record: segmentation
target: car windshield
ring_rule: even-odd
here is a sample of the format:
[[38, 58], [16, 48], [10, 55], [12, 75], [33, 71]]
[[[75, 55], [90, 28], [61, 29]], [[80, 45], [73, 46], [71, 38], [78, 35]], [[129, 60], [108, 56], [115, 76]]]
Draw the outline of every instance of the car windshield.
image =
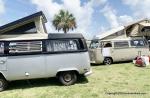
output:
[[92, 40], [90, 46], [91, 49], [98, 48], [99, 46], [99, 41], [97, 40]]

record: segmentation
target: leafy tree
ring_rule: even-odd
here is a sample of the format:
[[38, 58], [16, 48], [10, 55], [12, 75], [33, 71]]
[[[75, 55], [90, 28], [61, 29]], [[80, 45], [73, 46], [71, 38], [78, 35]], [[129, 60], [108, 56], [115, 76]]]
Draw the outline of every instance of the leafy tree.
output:
[[54, 20], [52, 22], [53, 26], [57, 29], [55, 30], [58, 30], [58, 32], [61, 30], [65, 31], [63, 32], [66, 33], [71, 29], [74, 30], [77, 26], [76, 25], [76, 21], [74, 16], [72, 15], [74, 14], [70, 14], [68, 11], [60, 10], [60, 12], [54, 16]]

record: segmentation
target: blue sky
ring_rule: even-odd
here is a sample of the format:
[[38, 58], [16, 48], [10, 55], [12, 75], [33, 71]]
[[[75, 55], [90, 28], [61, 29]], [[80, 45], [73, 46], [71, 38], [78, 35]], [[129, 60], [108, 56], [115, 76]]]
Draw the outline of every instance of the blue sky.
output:
[[115, 28], [119, 26], [124, 25], [130, 22], [135, 21], [139, 19], [145, 18], [149, 18], [150, 16], [148, 9], [150, 9], [149, 4], [150, 4], [150, 0], [142, 0], [142, 2], [139, 0], [0, 0], [0, 25], [4, 25], [5, 24], [13, 21], [31, 14], [41, 10], [44, 12], [48, 20], [47, 27], [48, 32], [53, 32], [53, 33], [57, 32], [54, 28], [51, 23], [52, 20], [54, 15], [61, 9], [69, 10], [69, 12], [73, 13], [76, 18], [77, 23], [78, 27], [76, 30], [69, 32], [76, 32], [81, 33], [86, 37], [90, 39], [91, 38], [95, 35], [100, 34], [112, 28]]

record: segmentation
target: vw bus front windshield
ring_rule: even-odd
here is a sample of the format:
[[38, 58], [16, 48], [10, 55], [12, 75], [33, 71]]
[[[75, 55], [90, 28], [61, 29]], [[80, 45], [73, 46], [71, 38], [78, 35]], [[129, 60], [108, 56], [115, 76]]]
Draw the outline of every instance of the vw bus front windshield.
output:
[[97, 40], [92, 40], [89, 48], [93, 49], [101, 47], [99, 45], [99, 41]]

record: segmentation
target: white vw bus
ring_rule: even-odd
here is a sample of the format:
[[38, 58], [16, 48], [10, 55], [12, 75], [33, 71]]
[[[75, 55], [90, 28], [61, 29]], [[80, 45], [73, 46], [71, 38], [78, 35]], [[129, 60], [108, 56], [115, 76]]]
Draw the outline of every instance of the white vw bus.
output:
[[135, 59], [136, 56], [141, 55], [148, 55], [150, 54], [148, 42], [143, 38], [141, 37], [135, 37], [133, 38], [128, 38], [118, 39], [102, 40], [97, 40], [99, 39], [92, 40], [89, 51], [91, 63], [93, 63], [98, 64], [103, 63], [107, 65], [109, 65], [113, 63], [113, 62], [126, 61], [130, 61], [134, 59]]
[[81, 34], [49, 34], [47, 39], [42, 39], [22, 40], [1, 40], [0, 43], [0, 91], [4, 90], [6, 88], [8, 80], [9, 81], [11, 81], [24, 79], [45, 78], [54, 77], [58, 77], [61, 83], [65, 85], [69, 85], [73, 84], [77, 81], [77, 77], [81, 75], [87, 76], [87, 75], [91, 74], [90, 63], [89, 56], [85, 40]]

